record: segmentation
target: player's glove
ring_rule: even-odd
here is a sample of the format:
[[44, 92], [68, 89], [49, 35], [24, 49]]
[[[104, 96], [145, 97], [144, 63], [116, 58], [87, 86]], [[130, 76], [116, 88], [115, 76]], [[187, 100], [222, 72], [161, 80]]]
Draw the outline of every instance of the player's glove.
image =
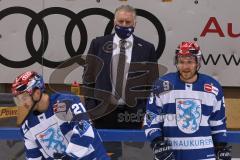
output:
[[215, 148], [216, 158], [217, 156], [216, 160], [231, 160], [232, 156], [231, 154], [232, 146], [228, 146], [226, 143], [223, 143], [219, 144], [215, 145], [216, 150]]
[[160, 138], [157, 138], [152, 141], [151, 146], [153, 150], [154, 154], [154, 160], [175, 160], [175, 159], [172, 149], [170, 147], [171, 145], [166, 141], [161, 140]]
[[53, 154], [54, 160], [71, 160], [71, 157], [65, 154], [59, 153], [55, 153]]

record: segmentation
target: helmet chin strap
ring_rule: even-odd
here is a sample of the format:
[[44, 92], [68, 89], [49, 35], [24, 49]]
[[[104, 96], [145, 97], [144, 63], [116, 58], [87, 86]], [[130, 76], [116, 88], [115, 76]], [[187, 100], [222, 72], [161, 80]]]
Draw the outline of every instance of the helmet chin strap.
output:
[[[28, 113], [22, 122], [21, 125], [23, 124], [29, 115], [33, 110], [36, 104], [41, 100], [43, 93], [41, 92], [39, 100], [34, 100], [32, 95], [34, 94], [31, 95], [31, 96], [33, 103]], [[34, 92], [35, 92], [35, 91], [34, 90]]]

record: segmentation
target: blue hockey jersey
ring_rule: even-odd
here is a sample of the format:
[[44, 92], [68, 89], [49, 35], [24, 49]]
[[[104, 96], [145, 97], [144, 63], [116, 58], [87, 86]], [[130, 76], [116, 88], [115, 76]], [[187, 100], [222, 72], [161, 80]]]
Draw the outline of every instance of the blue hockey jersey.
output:
[[[91, 126], [91, 123], [81, 102], [79, 97], [74, 95], [68, 94], [54, 94], [50, 96], [50, 103], [47, 111], [43, 113], [39, 114], [30, 113], [28, 117], [22, 126], [21, 131], [24, 137], [25, 146], [26, 154], [27, 159], [36, 160], [41, 160], [43, 159], [52, 160], [54, 153], [66, 154], [70, 156], [74, 160], [76, 159], [81, 160], [110, 160], [106, 153], [99, 135], [96, 130], [96, 129]], [[56, 116], [57, 112], [67, 112], [69, 109], [73, 114], [71, 121], [67, 121]], [[80, 115], [82, 114], [85, 116], [81, 116], [73, 120], [75, 115]]]
[[[197, 160], [201, 159], [208, 160], [215, 160], [214, 147], [214, 142], [226, 142], [226, 123], [224, 98], [221, 86], [215, 79], [203, 74], [198, 74], [198, 78], [197, 81], [191, 84], [186, 83], [181, 80], [178, 73], [169, 73], [158, 80], [155, 84], [155, 90], [151, 95], [148, 102], [146, 112], [144, 123], [145, 133], [149, 141], [151, 141], [157, 137], [162, 136], [165, 140], [169, 141], [174, 152], [176, 160]], [[164, 87], [167, 89], [169, 88], [168, 84], [173, 84], [173, 89], [163, 93]], [[166, 83], [159, 83], [163, 79]]]

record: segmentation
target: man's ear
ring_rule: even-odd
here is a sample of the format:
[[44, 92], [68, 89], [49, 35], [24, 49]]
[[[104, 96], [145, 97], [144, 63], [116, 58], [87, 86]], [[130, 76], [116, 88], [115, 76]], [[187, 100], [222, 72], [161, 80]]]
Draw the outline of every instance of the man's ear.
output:
[[39, 99], [40, 101], [41, 95], [42, 94], [40, 89], [35, 89], [32, 96], [34, 100], [38, 101]]
[[134, 27], [135, 29], [136, 25], [137, 22], [135, 18], [133, 27]]

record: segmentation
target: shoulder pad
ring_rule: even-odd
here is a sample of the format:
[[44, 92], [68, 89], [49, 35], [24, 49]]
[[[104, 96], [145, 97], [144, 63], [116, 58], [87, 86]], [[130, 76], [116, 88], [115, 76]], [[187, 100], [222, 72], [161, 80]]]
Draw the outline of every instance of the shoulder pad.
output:
[[152, 91], [154, 95], [158, 95], [169, 91], [173, 90], [174, 87], [170, 81], [161, 79], [158, 79], [155, 83], [152, 89]]

